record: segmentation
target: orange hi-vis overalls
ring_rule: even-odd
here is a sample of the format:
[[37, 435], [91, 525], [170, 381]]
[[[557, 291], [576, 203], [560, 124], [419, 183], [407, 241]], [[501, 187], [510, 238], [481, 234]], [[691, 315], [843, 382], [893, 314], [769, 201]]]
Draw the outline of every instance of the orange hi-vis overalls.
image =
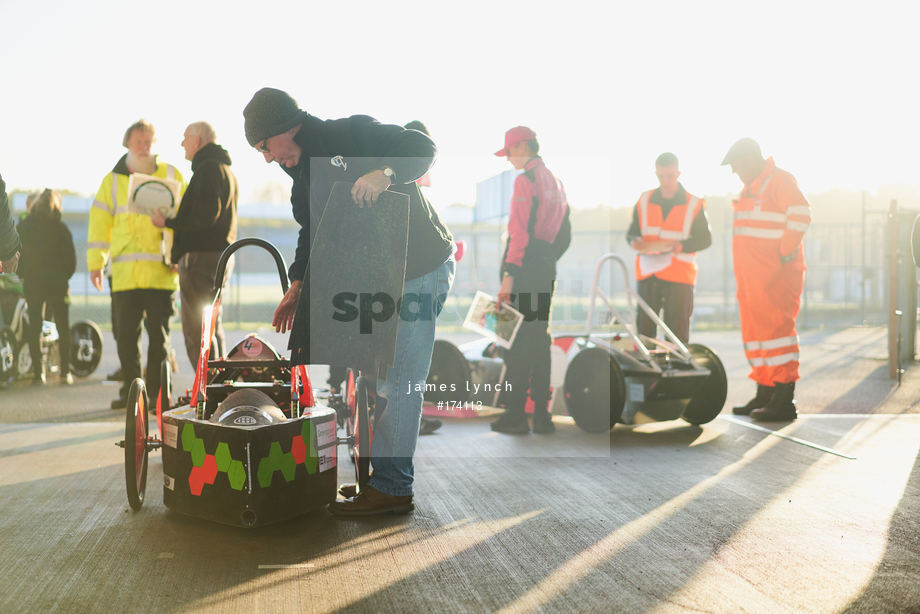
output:
[[746, 356], [751, 366], [750, 378], [762, 385], [772, 386], [776, 383], [791, 383], [799, 378], [799, 349], [795, 320], [799, 309], [806, 268], [802, 246], [802, 240], [811, 220], [809, 204], [798, 188], [796, 181], [790, 173], [776, 167], [770, 157], [762, 174], [745, 187], [740, 197], [733, 202], [733, 259], [742, 336]]
[[[639, 226], [643, 241], [673, 240], [683, 241], [689, 239], [692, 223], [704, 205], [704, 201], [687, 192], [687, 201], [683, 204], [672, 207], [667, 216], [662, 220], [662, 206], [649, 201], [655, 190], [651, 190], [643, 193], [637, 203]], [[635, 274], [638, 281], [654, 275], [663, 280], [691, 285], [695, 285], [698, 270], [695, 253], [682, 253], [649, 256], [644, 254], [638, 254], [635, 261]], [[670, 262], [663, 268], [654, 261], [660, 257], [669, 258]]]

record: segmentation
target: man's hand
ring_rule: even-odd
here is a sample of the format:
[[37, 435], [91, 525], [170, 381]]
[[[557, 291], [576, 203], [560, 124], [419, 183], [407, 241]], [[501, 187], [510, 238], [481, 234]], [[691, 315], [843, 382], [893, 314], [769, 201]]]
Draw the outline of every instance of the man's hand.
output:
[[20, 256], [20, 252], [17, 251], [10, 259], [6, 260], [0, 261], [0, 270], [3, 273], [11, 274], [16, 272]]
[[513, 287], [513, 277], [507, 275], [503, 277], [501, 286], [498, 293], [496, 303], [499, 310], [501, 310], [503, 304], [511, 304], [511, 294]]
[[164, 228], [166, 219], [162, 212], [157, 210], [153, 212], [150, 216], [151, 221], [153, 225], [159, 228]]
[[102, 283], [102, 270], [96, 270], [94, 271], [90, 271], [90, 280], [92, 284], [98, 291], [102, 291], [103, 288]]
[[274, 313], [272, 324], [275, 328], [277, 332], [284, 333], [292, 329], [293, 322], [302, 288], [302, 281], [293, 281], [276, 309]]
[[377, 202], [379, 195], [388, 188], [391, 184], [390, 178], [386, 176], [382, 170], [376, 170], [362, 176], [356, 181], [351, 190], [351, 196], [355, 204], [362, 208], [366, 205], [369, 207]]
[[679, 253], [683, 247], [680, 241], [670, 240], [647, 241], [641, 238], [632, 241], [630, 245], [634, 249], [643, 254], [649, 254], [666, 253], [670, 252]]

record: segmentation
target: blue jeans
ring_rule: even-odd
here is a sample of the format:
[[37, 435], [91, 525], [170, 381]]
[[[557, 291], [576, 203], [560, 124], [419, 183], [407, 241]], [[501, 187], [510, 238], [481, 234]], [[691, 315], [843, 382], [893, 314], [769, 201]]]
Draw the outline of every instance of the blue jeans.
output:
[[395, 496], [406, 496], [414, 494], [412, 488], [414, 477], [413, 457], [417, 442], [422, 408], [423, 392], [430, 366], [435, 336], [436, 320], [441, 311], [453, 281], [456, 267], [456, 260], [452, 257], [435, 270], [405, 283], [404, 297], [418, 296], [420, 301], [403, 300], [397, 329], [396, 350], [393, 366], [387, 369], [385, 380], [378, 382], [378, 395], [387, 399], [386, 407], [375, 423], [371, 455], [373, 470], [369, 485], [382, 492]]

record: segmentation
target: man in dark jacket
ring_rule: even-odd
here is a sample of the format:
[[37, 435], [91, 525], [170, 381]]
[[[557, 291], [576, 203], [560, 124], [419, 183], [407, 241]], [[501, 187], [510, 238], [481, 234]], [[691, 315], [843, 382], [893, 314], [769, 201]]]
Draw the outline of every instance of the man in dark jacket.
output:
[[15, 273], [18, 265], [20, 244], [19, 237], [11, 213], [7, 196], [5, 183], [0, 175], [0, 263], [3, 273]]
[[[200, 349], [203, 310], [213, 299], [212, 292], [218, 260], [223, 250], [236, 239], [238, 188], [236, 178], [230, 168], [231, 160], [226, 150], [216, 143], [216, 133], [211, 125], [203, 121], [192, 123], [186, 128], [182, 145], [186, 153], [186, 159], [192, 162], [192, 176], [175, 218], [166, 219], [159, 213], [152, 218], [155, 226], [172, 228], [174, 232], [171, 260], [179, 265], [181, 315], [184, 339], [188, 357], [193, 366], [197, 366]], [[211, 357], [222, 356], [225, 349], [225, 339], [221, 314], [218, 313], [215, 329], [212, 333]], [[228, 264], [224, 284], [232, 268], [232, 264]]]
[[[404, 295], [431, 296], [431, 312], [398, 318], [395, 359], [378, 385], [378, 395], [386, 400], [386, 409], [376, 419], [371, 456], [374, 471], [368, 484], [355, 498], [332, 504], [332, 512], [341, 515], [362, 515], [410, 512], [413, 508], [413, 458], [418, 436], [422, 398], [434, 344], [435, 322], [453, 279], [455, 267], [452, 236], [414, 182], [428, 171], [437, 152], [434, 143], [424, 134], [395, 125], [383, 125], [367, 115], [324, 121], [303, 112], [286, 92], [271, 88], [259, 90], [244, 110], [245, 131], [248, 142], [264, 155], [266, 162], [276, 162], [294, 179], [291, 198], [294, 217], [301, 226], [294, 260], [289, 271], [291, 285], [275, 313], [273, 323], [280, 333], [292, 328], [303, 283], [311, 243], [334, 181], [351, 182], [351, 199], [359, 206], [372, 206], [386, 189], [409, 195], [409, 223]], [[292, 365], [305, 361], [299, 341], [309, 332], [291, 329]]]

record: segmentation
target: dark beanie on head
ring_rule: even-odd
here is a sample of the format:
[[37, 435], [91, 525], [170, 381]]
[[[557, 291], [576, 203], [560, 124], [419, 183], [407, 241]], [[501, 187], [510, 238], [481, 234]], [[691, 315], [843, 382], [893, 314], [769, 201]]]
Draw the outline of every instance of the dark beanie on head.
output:
[[283, 133], [303, 121], [308, 114], [299, 108], [295, 100], [286, 92], [273, 88], [265, 87], [256, 92], [251, 100], [243, 110], [246, 139], [253, 146], [265, 139]]

